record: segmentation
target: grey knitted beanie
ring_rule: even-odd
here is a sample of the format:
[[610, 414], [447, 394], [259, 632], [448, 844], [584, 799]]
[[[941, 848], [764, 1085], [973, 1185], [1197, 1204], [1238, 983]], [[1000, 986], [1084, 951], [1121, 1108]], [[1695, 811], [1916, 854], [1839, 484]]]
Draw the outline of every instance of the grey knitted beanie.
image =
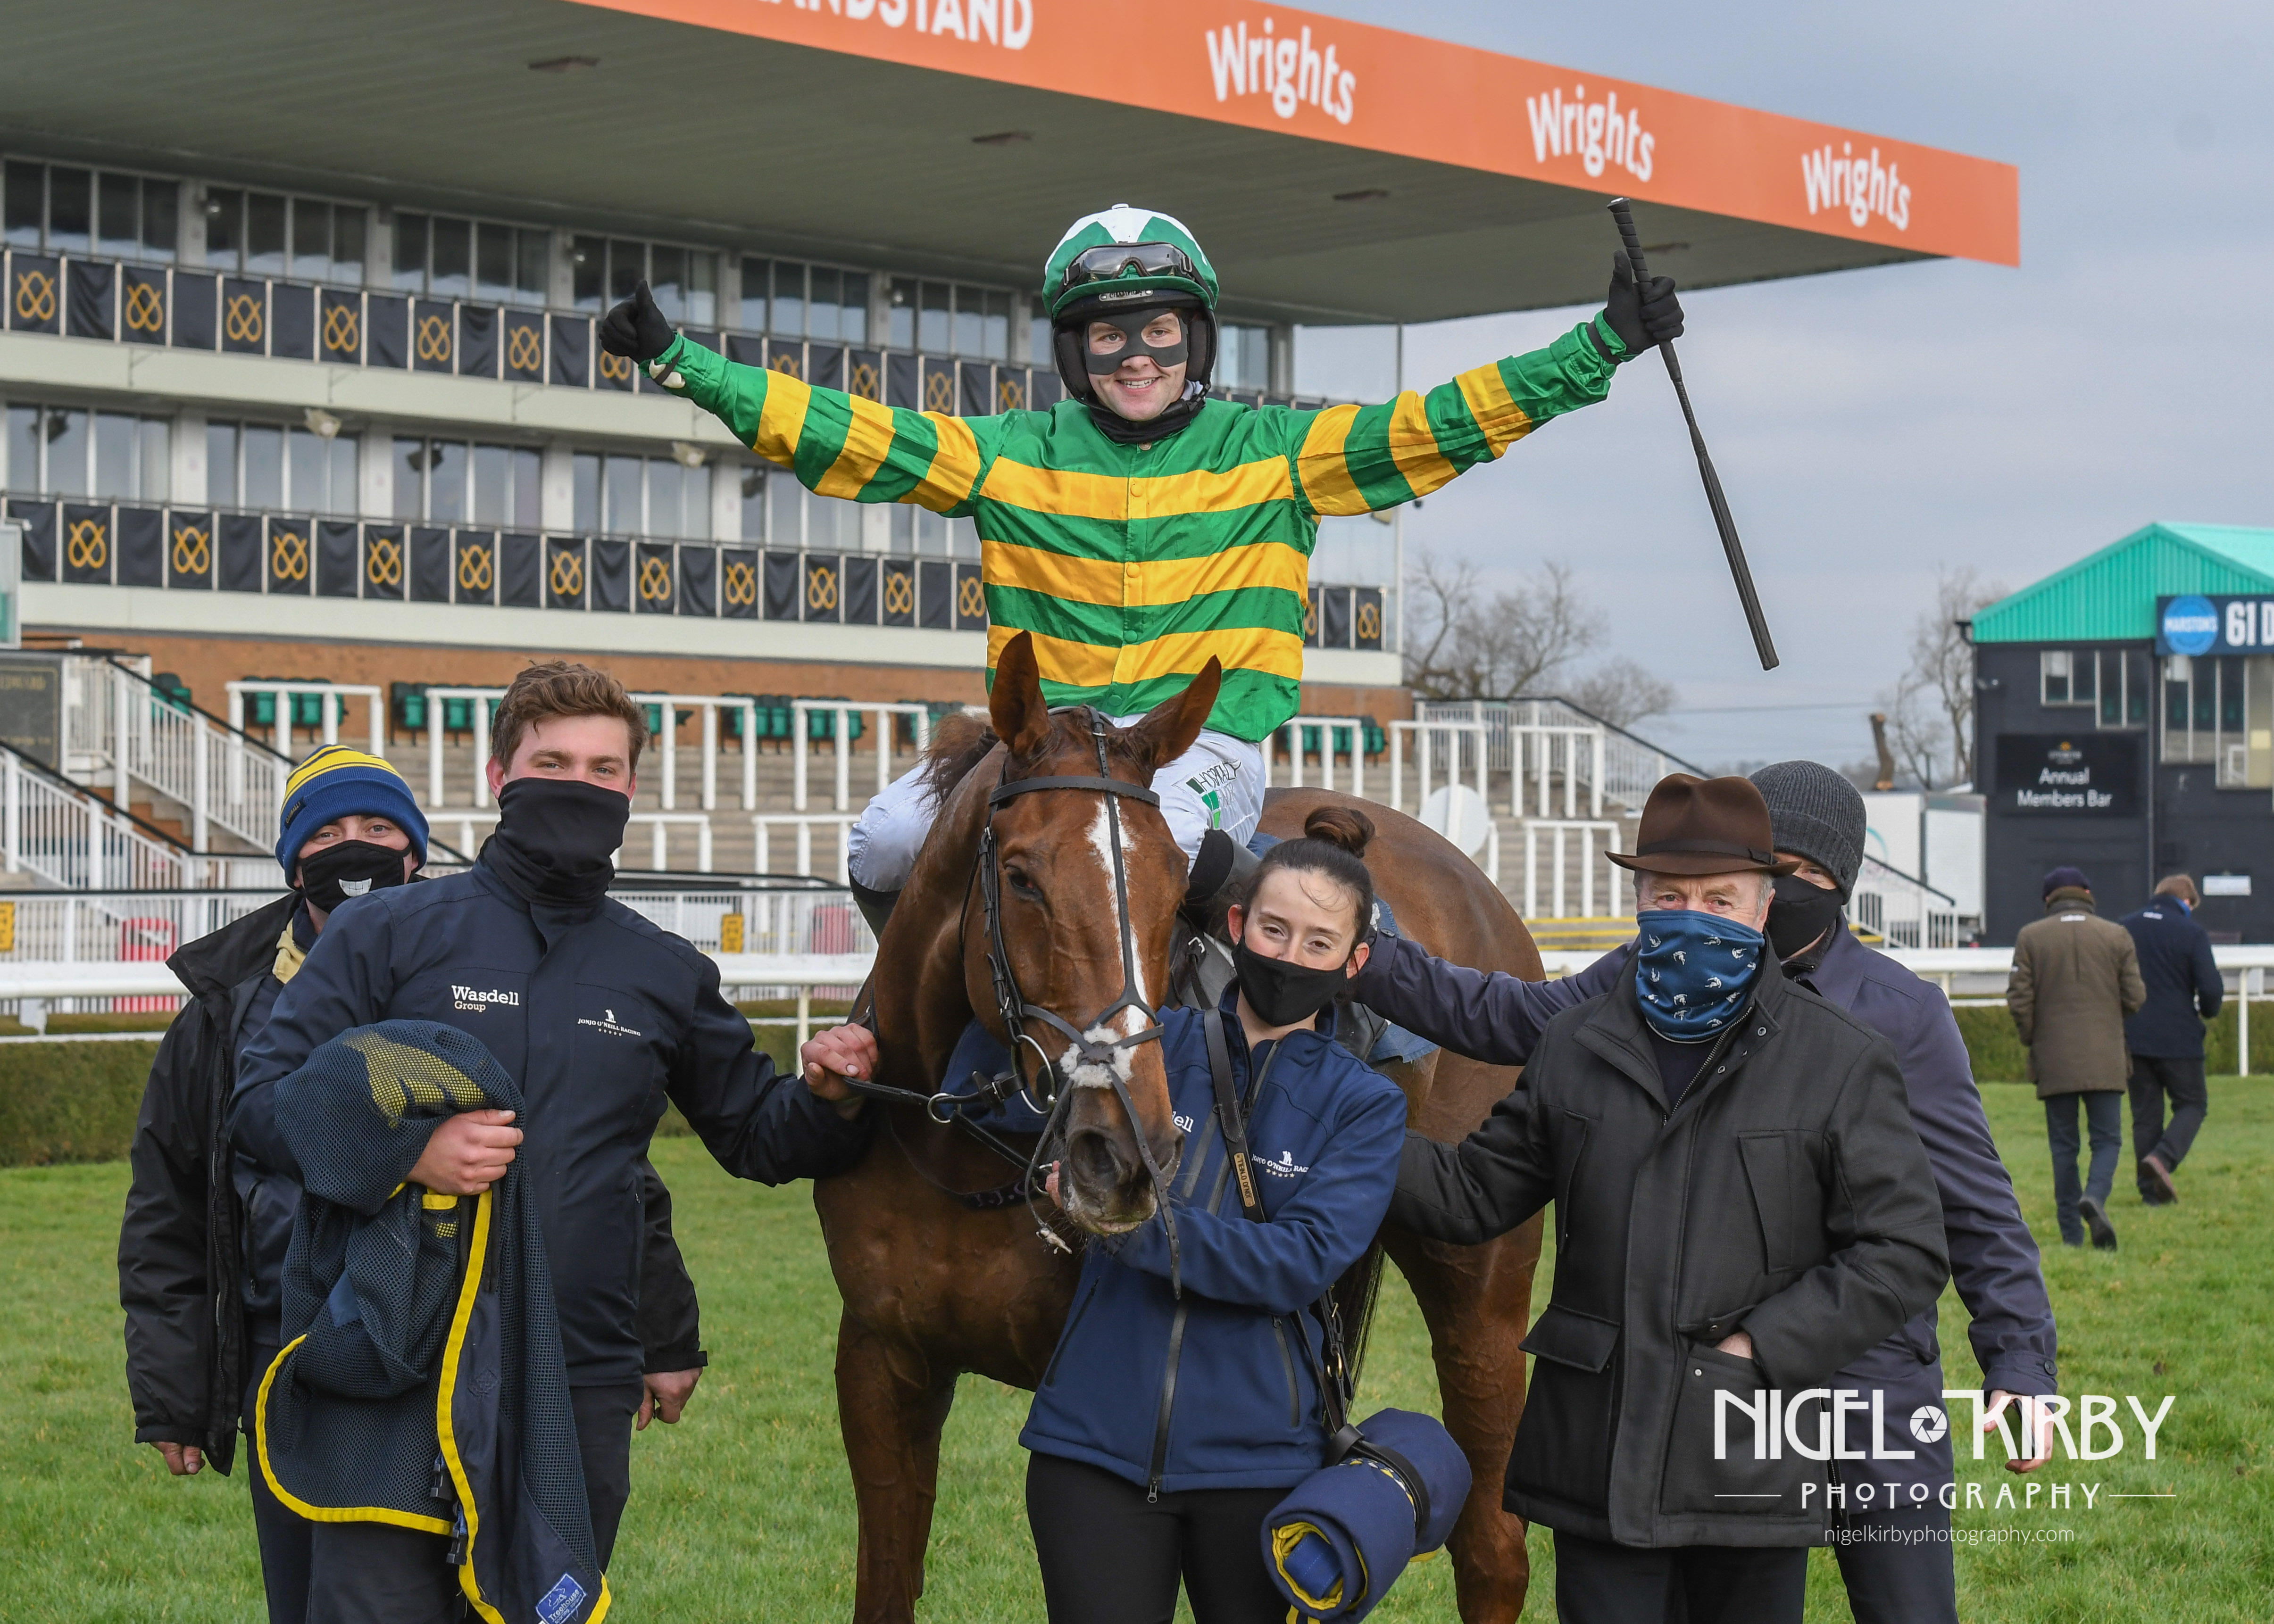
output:
[[1843, 775], [1814, 761], [1796, 760], [1769, 764], [1750, 775], [1768, 805], [1775, 849], [1807, 857], [1834, 875], [1843, 898], [1851, 895], [1862, 863], [1866, 831], [1866, 811], [1861, 793]]

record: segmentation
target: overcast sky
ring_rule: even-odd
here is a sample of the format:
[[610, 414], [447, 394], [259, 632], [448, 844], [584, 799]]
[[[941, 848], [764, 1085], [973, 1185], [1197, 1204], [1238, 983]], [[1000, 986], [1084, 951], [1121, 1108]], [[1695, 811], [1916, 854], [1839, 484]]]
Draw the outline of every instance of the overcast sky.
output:
[[[1750, 554], [1784, 665], [1761, 674], [1729, 585], [1671, 390], [1655, 363], [1623, 374], [1610, 400], [1516, 447], [1500, 466], [1457, 482], [1408, 518], [1409, 540], [1509, 573], [1562, 557], [1612, 617], [1611, 646], [1677, 683], [1683, 711], [1641, 730], [1707, 766], [1800, 754], [1836, 764], [1868, 756], [1870, 702], [1897, 673], [1939, 563], [1972, 564], [2010, 587], [2025, 584], [2157, 518], [2274, 526], [2267, 276], [2274, 201], [2274, 8], [2240, 4], [1845, 6], [1763, 0], [1738, 8], [1638, 3], [1585, 8], [1474, 0], [1310, 0], [1310, 10], [2007, 162], [2021, 169], [2022, 267], [1935, 261], [1702, 293], [1689, 299], [1683, 370]], [[1488, 356], [1542, 344], [1581, 313], [1564, 310], [1408, 329], [1407, 380], [1427, 386]]]

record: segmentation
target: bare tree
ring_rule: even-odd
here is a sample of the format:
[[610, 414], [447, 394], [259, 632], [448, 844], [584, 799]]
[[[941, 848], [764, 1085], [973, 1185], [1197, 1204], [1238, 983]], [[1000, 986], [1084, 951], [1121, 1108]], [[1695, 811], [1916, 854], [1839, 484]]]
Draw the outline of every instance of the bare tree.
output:
[[1431, 699], [1504, 699], [1537, 689], [1598, 643], [1604, 634], [1604, 617], [1577, 597], [1569, 565], [1553, 560], [1514, 587], [1487, 596], [1476, 565], [1468, 561], [1449, 563], [1424, 551], [1410, 577], [1404, 680], [1421, 697]]
[[1679, 698], [1675, 688], [1631, 659], [1623, 657], [1611, 659], [1567, 690], [1571, 701], [1582, 709], [1617, 726], [1628, 728], [1672, 710]]
[[1958, 625], [2007, 594], [2001, 584], [1983, 582], [1973, 567], [1938, 568], [1933, 603], [1914, 623], [1907, 669], [1880, 699], [1887, 718], [1888, 741], [1901, 771], [1924, 788], [1972, 781], [1976, 771], [1972, 724], [1976, 701], [1974, 653]]

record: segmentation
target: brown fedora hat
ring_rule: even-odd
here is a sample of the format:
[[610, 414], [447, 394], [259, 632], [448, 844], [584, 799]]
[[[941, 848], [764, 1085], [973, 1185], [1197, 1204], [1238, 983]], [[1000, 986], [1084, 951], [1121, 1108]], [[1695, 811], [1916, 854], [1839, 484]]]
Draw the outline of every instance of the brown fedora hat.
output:
[[1752, 870], [1781, 875], [1794, 872], [1798, 863], [1776, 860], [1769, 810], [1758, 788], [1747, 778], [1733, 776], [1706, 779], [1675, 772], [1660, 780], [1651, 791], [1641, 817], [1636, 850], [1632, 854], [1606, 853], [1610, 861], [1631, 870], [1694, 876]]

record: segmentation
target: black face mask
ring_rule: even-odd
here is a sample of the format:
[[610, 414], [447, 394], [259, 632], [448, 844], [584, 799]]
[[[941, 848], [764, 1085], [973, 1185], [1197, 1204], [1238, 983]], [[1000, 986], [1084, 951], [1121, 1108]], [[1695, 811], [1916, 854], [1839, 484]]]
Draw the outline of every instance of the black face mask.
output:
[[[1163, 313], [1159, 308], [1122, 312], [1097, 312], [1082, 325], [1085, 335], [1083, 350], [1086, 371], [1093, 377], [1111, 376], [1128, 359], [1148, 356], [1164, 370], [1189, 360], [1189, 329], [1180, 315], [1178, 335], [1167, 344], [1155, 344], [1145, 336], [1145, 329]], [[1123, 332], [1126, 342], [1111, 353], [1099, 353], [1088, 346], [1086, 335], [1089, 322], [1102, 322]]]
[[1269, 958], [1249, 950], [1243, 938], [1232, 950], [1238, 983], [1250, 1007], [1264, 1022], [1275, 1026], [1288, 1026], [1314, 1018], [1330, 1004], [1350, 982], [1345, 964], [1315, 969], [1290, 960]]
[[301, 858], [298, 865], [302, 893], [310, 906], [327, 913], [342, 906], [348, 898], [403, 883], [405, 850], [360, 840], [341, 840]]
[[563, 908], [589, 907], [603, 898], [614, 876], [612, 855], [621, 845], [630, 810], [630, 798], [620, 792], [578, 781], [524, 777], [507, 783], [499, 792], [500, 823], [482, 849], [481, 860], [527, 902]]
[[1766, 924], [1766, 934], [1781, 960], [1792, 960], [1837, 927], [1844, 899], [1838, 890], [1820, 887], [1796, 874], [1775, 877]]

